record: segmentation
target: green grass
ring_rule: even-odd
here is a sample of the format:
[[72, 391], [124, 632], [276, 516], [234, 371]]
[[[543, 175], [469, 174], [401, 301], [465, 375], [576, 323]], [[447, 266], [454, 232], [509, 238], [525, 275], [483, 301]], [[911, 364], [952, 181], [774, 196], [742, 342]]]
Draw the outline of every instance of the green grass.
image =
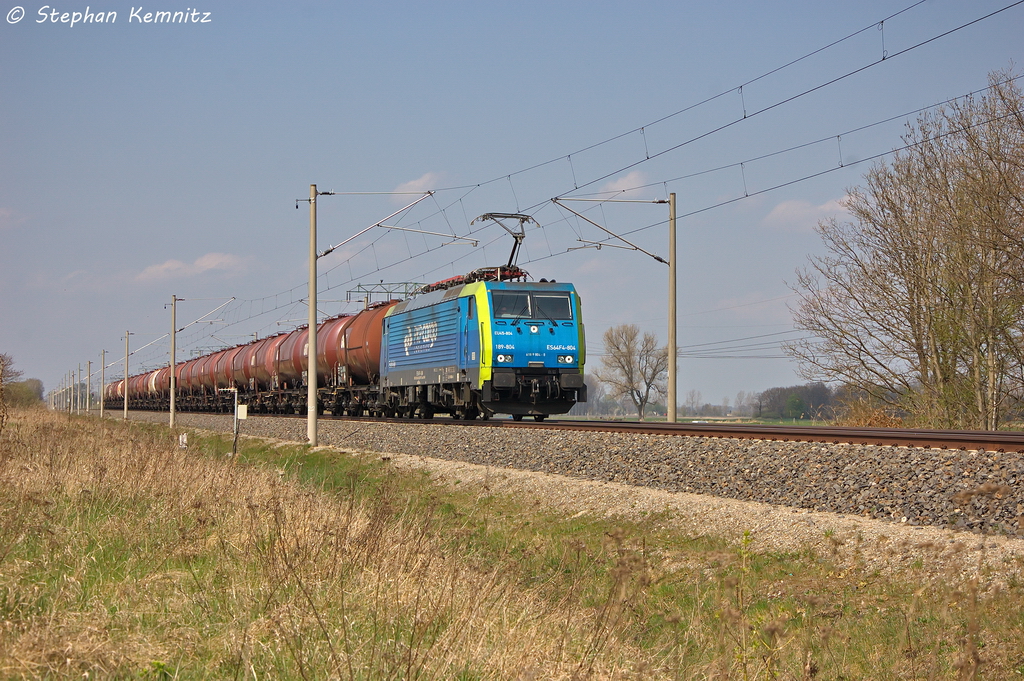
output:
[[810, 552], [756, 553], [657, 512], [638, 522], [555, 513], [533, 499], [504, 497], [472, 484], [440, 485], [424, 472], [401, 472], [378, 456], [358, 456], [243, 438], [237, 459], [229, 458], [230, 438], [190, 432], [190, 450], [180, 451], [166, 428], [16, 411], [0, 441], [0, 677], [5, 678], [351, 678], [495, 679], [516, 678], [811, 679], [1014, 678], [1024, 667], [1024, 593], [1019, 579], [986, 575], [981, 585], [952, 574], [934, 576], [927, 559], [901, 576], [888, 578], [865, 566], [841, 569], [828, 557]]

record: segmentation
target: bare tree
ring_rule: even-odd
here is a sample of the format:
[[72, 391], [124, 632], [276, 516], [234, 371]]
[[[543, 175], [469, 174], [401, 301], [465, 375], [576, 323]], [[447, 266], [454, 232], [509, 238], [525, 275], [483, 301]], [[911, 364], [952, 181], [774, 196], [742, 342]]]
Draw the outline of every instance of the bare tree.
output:
[[990, 75], [990, 95], [980, 100], [969, 99], [921, 116], [904, 138], [910, 147], [868, 171], [865, 187], [849, 191], [847, 206], [854, 222], [824, 221], [817, 226], [828, 255], [813, 258], [793, 287], [801, 297], [794, 313], [795, 326], [812, 336], [788, 345], [786, 350], [800, 361], [804, 377], [850, 385], [852, 392], [904, 410], [918, 423], [937, 427], [995, 429], [1008, 404], [1021, 398], [1024, 352], [1024, 182], [1024, 97], [1007, 72]]
[[699, 415], [699, 413], [703, 400], [701, 391], [695, 389], [691, 389], [687, 393], [685, 405], [688, 415], [693, 416]]
[[2, 433], [7, 419], [7, 402], [5, 396], [5, 386], [16, 381], [21, 377], [22, 373], [13, 369], [13, 361], [10, 355], [4, 353], [0, 353], [0, 433]]
[[667, 347], [658, 347], [656, 336], [645, 332], [641, 339], [638, 327], [634, 325], [620, 325], [608, 329], [604, 335], [604, 355], [602, 359], [602, 369], [594, 375], [609, 387], [614, 396], [629, 396], [635, 407], [640, 420], [644, 420], [644, 411], [653, 394], [666, 394], [664, 379], [667, 375], [668, 363]]

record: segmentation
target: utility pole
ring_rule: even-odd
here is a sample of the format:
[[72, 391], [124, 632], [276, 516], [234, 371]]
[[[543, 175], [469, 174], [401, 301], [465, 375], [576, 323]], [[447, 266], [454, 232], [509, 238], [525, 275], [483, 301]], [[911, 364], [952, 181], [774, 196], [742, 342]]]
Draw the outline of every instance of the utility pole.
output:
[[87, 373], [88, 381], [87, 379], [86, 402], [86, 414], [88, 415], [91, 410], [91, 378], [92, 374], [91, 369], [91, 359], [87, 363]]
[[101, 369], [100, 392], [100, 418], [104, 418], [105, 394], [105, 350], [101, 350]]
[[123, 420], [128, 420], [128, 390], [129, 368], [129, 339], [130, 333], [126, 329], [125, 340], [124, 375], [123, 394], [124, 398], [123, 413]]
[[310, 184], [310, 209], [309, 277], [308, 303], [309, 307], [308, 322], [309, 326], [307, 352], [307, 436], [311, 446], [317, 446], [317, 413], [318, 409], [317, 398], [317, 252], [316, 248], [317, 230], [317, 215], [316, 200], [318, 192], [315, 184]]
[[79, 415], [82, 410], [82, 405], [83, 403], [82, 396], [81, 366], [79, 362], [77, 374], [77, 380], [75, 388], [76, 402], [75, 410]]
[[[667, 418], [668, 422], [675, 422], [677, 414], [677, 377], [676, 362], [677, 358], [676, 323], [676, 194], [670, 193], [668, 201], [661, 199], [652, 201], [634, 200], [569, 198], [553, 198], [551, 201], [627, 245], [628, 249], [641, 252], [669, 266], [668, 329], [668, 337]], [[668, 261], [647, 251], [582, 214], [565, 205], [562, 201], [588, 201], [602, 203], [644, 203], [669, 204], [669, 256]], [[619, 248], [627, 247], [590, 241], [580, 238], [586, 247], [607, 245]]]
[[668, 396], [667, 421], [674, 424], [677, 419], [677, 329], [677, 303], [676, 299], [677, 291], [676, 216], [676, 195], [673, 191], [669, 196], [669, 282], [668, 303], [669, 307], [668, 332]]
[[169, 427], [173, 429], [175, 425], [176, 401], [176, 305], [177, 299], [176, 295], [172, 295], [171, 308], [170, 361], [170, 390], [169, 413]]
[[[419, 231], [383, 224], [389, 219], [407, 210], [421, 201], [433, 195], [432, 191], [424, 192], [422, 196], [406, 206], [336, 245], [330, 247], [318, 254], [316, 248], [317, 226], [317, 213], [316, 202], [318, 196], [343, 194], [338, 192], [318, 192], [316, 184], [311, 184], [308, 202], [310, 207], [309, 283], [308, 298], [309, 307], [307, 357], [307, 437], [311, 445], [317, 446], [317, 414], [318, 410], [317, 385], [318, 381], [317, 358], [317, 259], [327, 255], [373, 228], [380, 227], [405, 231]], [[461, 237], [453, 237], [468, 241], [476, 245], [475, 241]], [[296, 209], [299, 202], [307, 199], [296, 200]], [[429, 234], [434, 232], [423, 232]]]

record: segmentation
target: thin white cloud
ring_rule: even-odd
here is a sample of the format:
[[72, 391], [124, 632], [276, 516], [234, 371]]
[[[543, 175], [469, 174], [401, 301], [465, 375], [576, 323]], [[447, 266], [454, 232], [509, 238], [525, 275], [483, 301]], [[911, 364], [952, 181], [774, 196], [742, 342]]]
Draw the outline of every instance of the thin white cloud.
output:
[[762, 221], [762, 225], [771, 228], [786, 231], [811, 231], [819, 221], [832, 217], [841, 217], [847, 214], [846, 205], [847, 196], [842, 198], [831, 200], [816, 206], [807, 201], [799, 200], [784, 201], [776, 205]]
[[13, 229], [20, 220], [16, 220], [14, 213], [11, 209], [0, 207], [0, 230], [9, 229]]
[[602, 186], [599, 192], [603, 193], [620, 192], [620, 195], [613, 198], [623, 198], [627, 196], [636, 196], [637, 188], [649, 183], [644, 173], [640, 171], [634, 170], [626, 175], [611, 181]]
[[[433, 172], [428, 172], [416, 179], [399, 185], [392, 191], [397, 192], [425, 192], [429, 190], [437, 188], [442, 179], [442, 174]], [[397, 196], [393, 199], [398, 203], [407, 203], [411, 201], [412, 197]]]
[[168, 260], [162, 263], [149, 266], [136, 276], [137, 281], [149, 281], [189, 277], [211, 272], [220, 272], [230, 275], [240, 274], [246, 271], [249, 263], [249, 259], [230, 254], [218, 253], [208, 253], [198, 258], [191, 264], [174, 259]]

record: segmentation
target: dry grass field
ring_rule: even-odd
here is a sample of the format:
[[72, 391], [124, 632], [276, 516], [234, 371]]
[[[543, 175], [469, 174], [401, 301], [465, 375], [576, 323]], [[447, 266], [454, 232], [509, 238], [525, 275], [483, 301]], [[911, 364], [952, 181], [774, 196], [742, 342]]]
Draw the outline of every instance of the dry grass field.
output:
[[837, 565], [811, 550], [766, 554], [682, 527], [656, 514], [638, 523], [550, 511], [534, 500], [497, 496], [481, 485], [440, 485], [423, 472], [398, 471], [380, 458], [244, 440], [237, 458], [230, 458], [231, 442], [214, 434], [190, 433], [188, 450], [178, 449], [176, 434], [161, 426], [70, 417], [41, 410], [12, 411], [0, 435], [0, 678], [309, 679], [1013, 679], [1024, 674], [1024, 586], [1013, 579], [985, 582], [932, 572], [923, 564], [897, 576]]

